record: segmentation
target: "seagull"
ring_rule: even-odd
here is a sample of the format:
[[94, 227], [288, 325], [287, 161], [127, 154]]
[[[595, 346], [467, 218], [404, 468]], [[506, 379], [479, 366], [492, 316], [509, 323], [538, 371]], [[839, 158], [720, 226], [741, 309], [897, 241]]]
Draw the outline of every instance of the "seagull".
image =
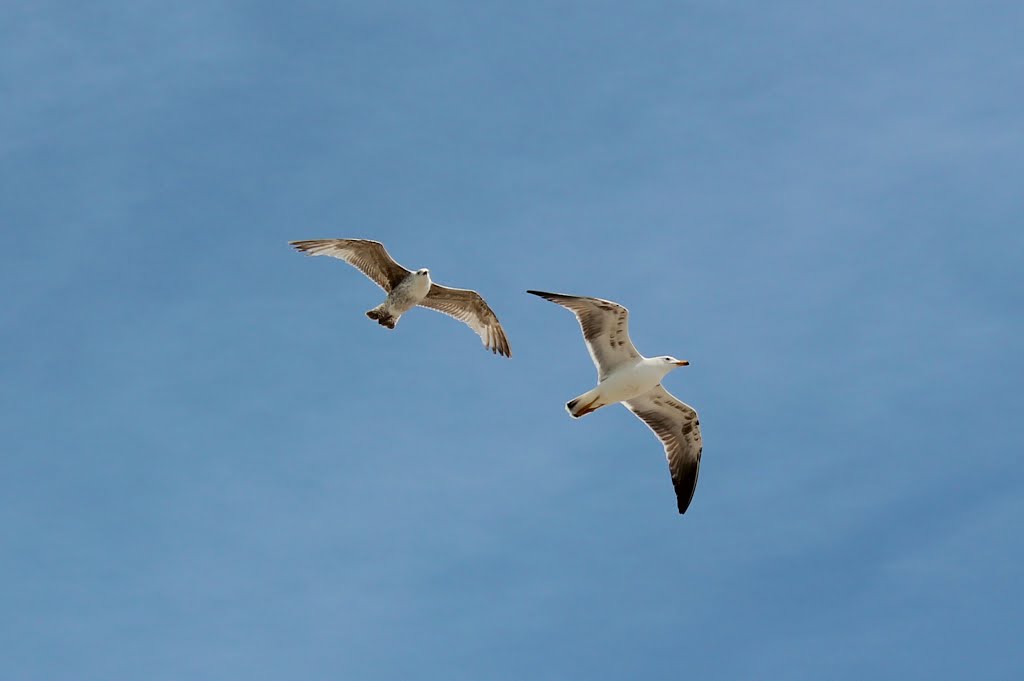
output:
[[645, 358], [636, 350], [628, 334], [628, 310], [619, 304], [603, 299], [529, 290], [533, 294], [564, 307], [573, 312], [580, 324], [586, 344], [598, 373], [598, 386], [566, 403], [566, 409], [573, 418], [579, 418], [604, 406], [621, 402], [653, 431], [664, 446], [677, 499], [678, 513], [685, 513], [691, 502], [696, 485], [702, 448], [702, 439], [696, 411], [666, 391], [659, 383], [666, 374], [690, 362], [669, 356]]
[[394, 329], [402, 315], [417, 305], [438, 311], [465, 323], [481, 337], [484, 345], [494, 353], [511, 358], [509, 343], [496, 315], [476, 291], [445, 287], [431, 281], [429, 269], [422, 268], [413, 272], [396, 263], [380, 242], [362, 239], [319, 239], [288, 242], [297, 250], [312, 256], [325, 255], [341, 259], [357, 268], [388, 294], [384, 302], [366, 312], [366, 316], [389, 329]]

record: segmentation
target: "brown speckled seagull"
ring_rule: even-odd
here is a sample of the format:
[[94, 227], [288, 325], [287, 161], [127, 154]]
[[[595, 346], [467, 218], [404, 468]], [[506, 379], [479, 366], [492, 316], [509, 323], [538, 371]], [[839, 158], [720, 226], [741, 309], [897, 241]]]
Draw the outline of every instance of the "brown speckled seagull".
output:
[[367, 317], [390, 329], [394, 329], [402, 315], [417, 305], [438, 311], [465, 323], [481, 337], [484, 345], [494, 353], [509, 357], [511, 353], [507, 338], [495, 314], [480, 295], [475, 291], [445, 287], [431, 281], [429, 270], [422, 268], [413, 272], [398, 264], [389, 254], [380, 242], [362, 239], [321, 239], [289, 242], [297, 250], [312, 256], [325, 255], [341, 259], [358, 269], [388, 294], [384, 302], [366, 312]]
[[669, 356], [645, 358], [634, 347], [628, 333], [628, 309], [608, 300], [529, 290], [529, 292], [571, 310], [579, 321], [587, 347], [598, 372], [598, 386], [570, 401], [565, 406], [573, 418], [578, 418], [605, 406], [621, 402], [656, 434], [664, 446], [677, 499], [677, 507], [680, 514], [685, 513], [691, 502], [696, 486], [702, 449], [702, 440], [698, 417], [695, 410], [666, 391], [660, 383], [665, 374], [689, 362]]

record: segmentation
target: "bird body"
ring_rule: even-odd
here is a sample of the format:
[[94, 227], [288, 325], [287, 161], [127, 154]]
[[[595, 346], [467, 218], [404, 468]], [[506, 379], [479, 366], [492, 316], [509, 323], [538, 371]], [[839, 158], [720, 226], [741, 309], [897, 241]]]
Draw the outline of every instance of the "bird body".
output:
[[689, 363], [670, 356], [648, 358], [641, 356], [630, 340], [628, 330], [628, 310], [613, 301], [532, 290], [528, 292], [567, 308], [574, 313], [581, 327], [587, 347], [598, 373], [598, 386], [568, 402], [566, 407], [572, 417], [579, 418], [609, 404], [621, 403], [649, 427], [662, 442], [669, 465], [679, 513], [685, 513], [690, 504], [696, 485], [702, 448], [702, 439], [696, 411], [667, 392], [660, 382], [670, 371]]
[[660, 384], [663, 377], [678, 366], [658, 358], [642, 358], [635, 362], [618, 366], [592, 389], [567, 403], [566, 408], [574, 418], [578, 418], [602, 407], [626, 401], [648, 392]]
[[467, 324], [481, 339], [486, 347], [496, 354], [511, 357], [511, 351], [505, 332], [493, 311], [476, 291], [446, 287], [433, 282], [427, 269], [423, 268], [413, 272], [398, 264], [389, 254], [380, 242], [363, 239], [319, 239], [289, 242], [298, 251], [314, 256], [325, 255], [341, 259], [357, 268], [388, 294], [384, 302], [366, 312], [367, 317], [390, 329], [394, 329], [402, 315], [417, 306], [433, 309]]
[[388, 294], [384, 302], [366, 313], [368, 317], [391, 329], [395, 328], [401, 316], [424, 301], [429, 293], [432, 284], [428, 270], [424, 268], [409, 274], [396, 285]]

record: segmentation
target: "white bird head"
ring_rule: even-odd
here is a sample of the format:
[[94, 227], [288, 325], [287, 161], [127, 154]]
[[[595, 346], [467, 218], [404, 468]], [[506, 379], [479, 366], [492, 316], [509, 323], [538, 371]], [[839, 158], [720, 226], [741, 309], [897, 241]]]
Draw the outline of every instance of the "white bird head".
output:
[[420, 276], [429, 276], [429, 270], [426, 268], [422, 268], [418, 270], [417, 269], [416, 274]]
[[688, 360], [680, 360], [671, 356], [660, 356], [662, 357], [649, 358], [645, 360], [645, 363], [661, 369], [663, 370], [663, 374], [666, 374], [680, 367], [689, 365]]

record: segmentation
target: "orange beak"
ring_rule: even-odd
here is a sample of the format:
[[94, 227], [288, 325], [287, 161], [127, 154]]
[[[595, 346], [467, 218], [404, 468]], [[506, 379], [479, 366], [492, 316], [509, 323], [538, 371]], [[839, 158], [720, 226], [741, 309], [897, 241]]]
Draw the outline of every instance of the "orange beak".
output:
[[685, 360], [681, 360], [674, 363], [675, 365], [680, 366], [687, 366], [689, 365], [689, 361]]

